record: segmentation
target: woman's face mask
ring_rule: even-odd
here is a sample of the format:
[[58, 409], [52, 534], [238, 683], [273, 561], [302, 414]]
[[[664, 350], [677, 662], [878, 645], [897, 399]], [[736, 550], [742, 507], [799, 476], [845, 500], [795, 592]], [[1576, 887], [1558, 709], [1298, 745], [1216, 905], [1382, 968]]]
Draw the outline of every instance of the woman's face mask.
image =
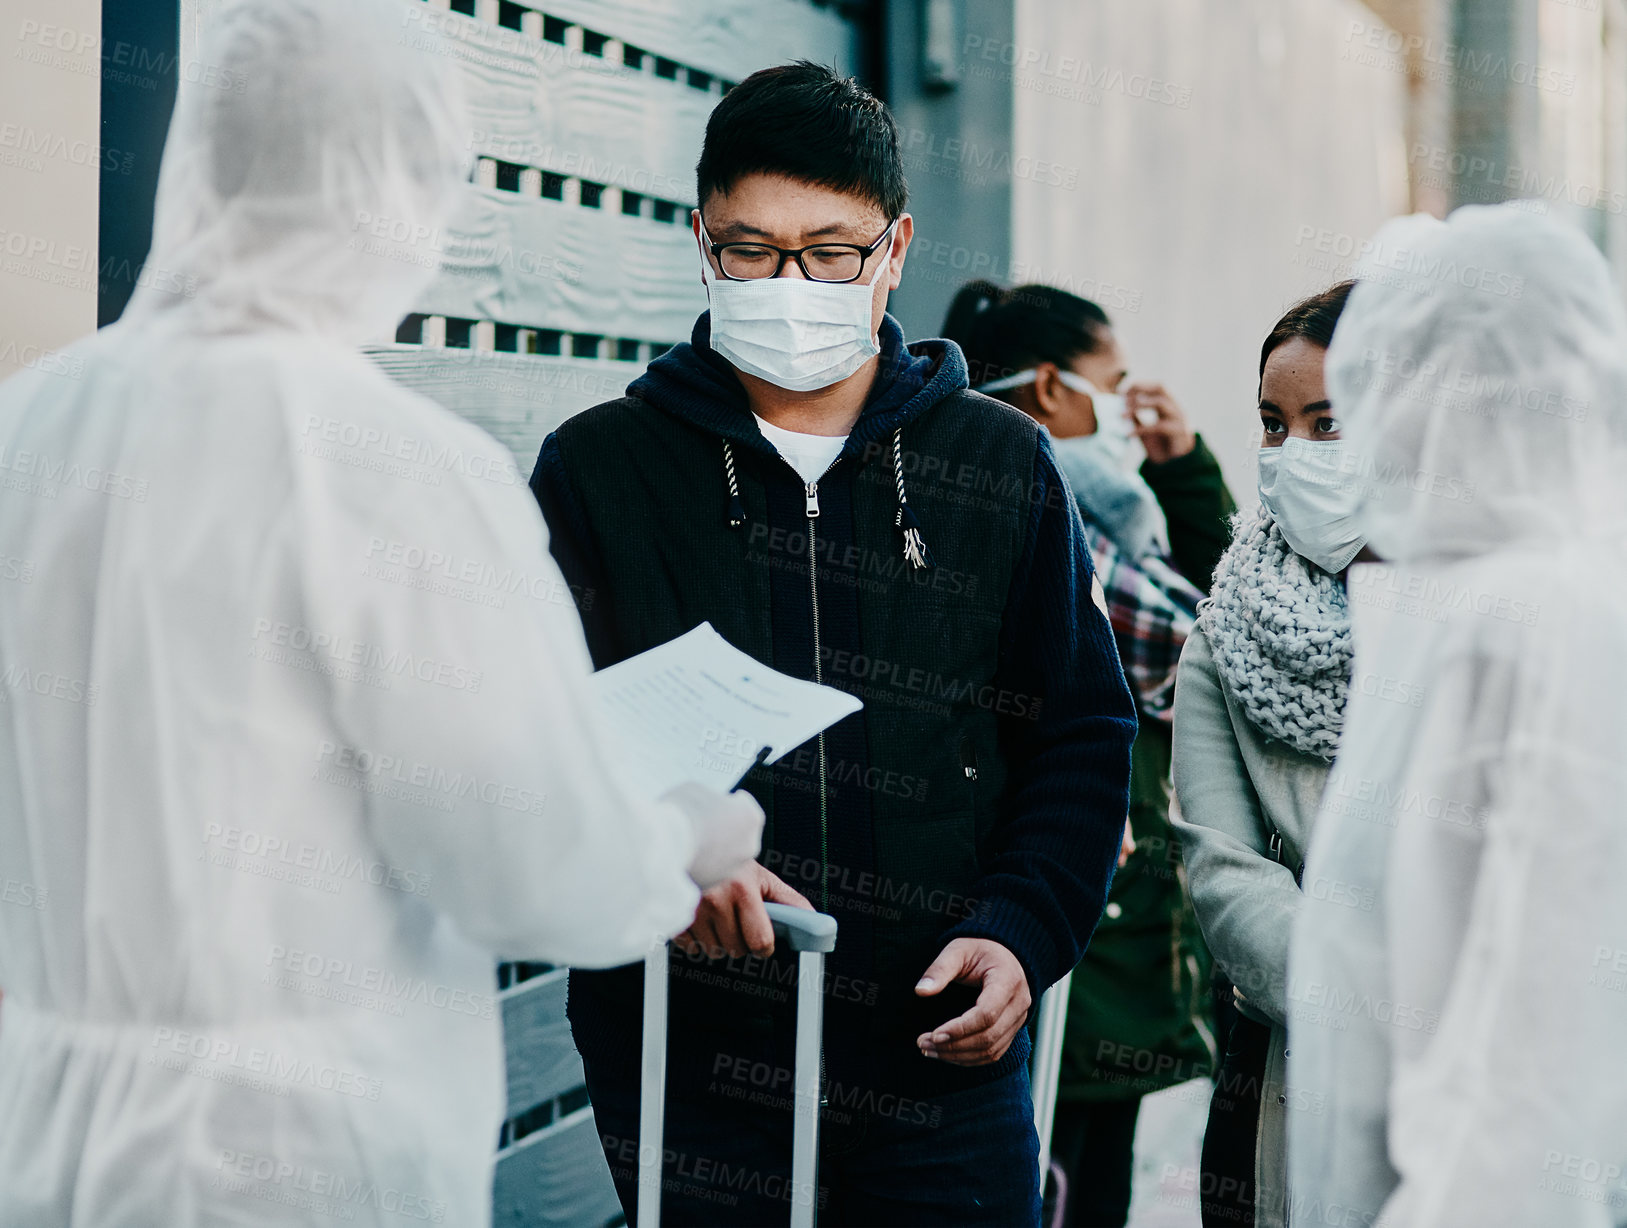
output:
[[1097, 441], [1094, 445], [1098, 451], [1122, 465], [1130, 454], [1134, 438], [1130, 422], [1126, 416], [1127, 403], [1124, 394], [1103, 391], [1083, 376], [1071, 371], [1059, 370], [1058, 375], [1063, 384], [1074, 391], [1090, 397], [1096, 422], [1096, 431], [1084, 439]]
[[[847, 283], [818, 282], [794, 277], [770, 277], [746, 280], [721, 278], [703, 256], [703, 272], [710, 302], [710, 347], [736, 368], [789, 391], [806, 392], [827, 387], [849, 377], [880, 350], [873, 324], [874, 279], [883, 274], [892, 250], [891, 242], [870, 258], [875, 263], [868, 281]], [[885, 237], [891, 239], [896, 220]]]
[[1291, 437], [1278, 446], [1259, 449], [1258, 479], [1260, 500], [1294, 551], [1328, 572], [1338, 573], [1350, 564], [1365, 542], [1353, 526], [1361, 489], [1347, 465], [1343, 440], [1315, 441]]
[[[1127, 399], [1121, 393], [1101, 391], [1087, 378], [1075, 372], [1058, 368], [1057, 376], [1065, 386], [1091, 399], [1097, 430], [1089, 436], [1073, 436], [1065, 441], [1070, 447], [1095, 454], [1115, 465], [1124, 466], [1131, 454], [1134, 437], [1131, 425], [1126, 416]], [[1033, 368], [980, 385], [977, 391], [987, 394], [1018, 387], [1035, 382], [1038, 371]]]

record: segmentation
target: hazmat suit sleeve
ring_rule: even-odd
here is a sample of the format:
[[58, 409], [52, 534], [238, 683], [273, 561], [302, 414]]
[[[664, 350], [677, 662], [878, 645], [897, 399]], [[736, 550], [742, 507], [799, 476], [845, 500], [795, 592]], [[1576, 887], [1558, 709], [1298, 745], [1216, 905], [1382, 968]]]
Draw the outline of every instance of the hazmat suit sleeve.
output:
[[[629, 797], [584, 690], [590, 668], [571, 595], [548, 556], [543, 525], [507, 450], [482, 431], [390, 381], [355, 352], [357, 344], [391, 334], [437, 275], [441, 237], [467, 176], [470, 145], [457, 65], [406, 6], [381, 0], [365, 5], [228, 5], [211, 28], [212, 54], [243, 88], [183, 90], [165, 149], [150, 264], [184, 278], [196, 295], [177, 296], [145, 283], [126, 315], [165, 336], [209, 338], [211, 345], [179, 349], [196, 367], [207, 353], [232, 354], [238, 382], [210, 402], [216, 415], [240, 414], [237, 435], [275, 420], [282, 429], [264, 441], [257, 481], [283, 499], [276, 527], [247, 531], [235, 563], [255, 573], [249, 608], [268, 623], [298, 597], [302, 659], [315, 657], [326, 692], [305, 697], [323, 735], [309, 753], [312, 787], [334, 790], [334, 814], [362, 812], [373, 837], [391, 859], [429, 868], [429, 902], [453, 918], [464, 934], [502, 955], [585, 965], [624, 963], [688, 923], [698, 894], [685, 873], [695, 841], [679, 810]], [[307, 738], [288, 720], [274, 728], [261, 702], [259, 735], [280, 744]], [[244, 513], [260, 488], [244, 481]]]
[[[1614, 668], [1560, 652], [1578, 671], [1573, 677], [1531, 677], [1528, 667], [1502, 655], [1464, 658], [1432, 685], [1431, 702], [1443, 715], [1421, 727], [1402, 777], [1403, 796], [1421, 799], [1402, 812], [1389, 853], [1384, 910], [1394, 1001], [1418, 1004], [1445, 986], [1437, 1029], [1391, 1029], [1395, 1054], [1387, 1145], [1400, 1182], [1385, 1210], [1385, 1222], [1420, 1227], [1468, 1223], [1491, 1226], [1590, 1222], [1588, 1207], [1622, 1199], [1622, 1131], [1627, 1125], [1627, 1094], [1619, 1065], [1627, 1030], [1627, 908], [1627, 822], [1623, 822], [1622, 722], [1610, 715], [1600, 677], [1626, 669], [1617, 643]], [[1600, 628], [1573, 627], [1571, 643], [1601, 645]]]
[[316, 462], [306, 466], [303, 498], [313, 625], [353, 642], [412, 654], [415, 678], [446, 683], [389, 689], [335, 682], [336, 717], [346, 744], [317, 747], [318, 770], [349, 777], [367, 793], [374, 837], [394, 858], [434, 868], [432, 900], [471, 937], [504, 956], [597, 967], [627, 963], [690, 922], [699, 894], [684, 870], [696, 847], [688, 818], [672, 805], [641, 800], [624, 788], [613, 732], [602, 727], [587, 690], [591, 666], [571, 592], [549, 554], [540, 514], [504, 448], [482, 432], [391, 387], [395, 437], [427, 440], [438, 455], [462, 458], [442, 467], [438, 486]]
[[1278, 1023], [1286, 1022], [1288, 939], [1303, 899], [1289, 868], [1264, 854], [1270, 840], [1258, 797], [1239, 748], [1206, 635], [1199, 626], [1188, 639], [1177, 672], [1173, 749], [1174, 780], [1178, 805], [1171, 817], [1188, 871], [1191, 892], [1204, 937], [1218, 964], [1254, 1009]]
[[[1359, 665], [1346, 716], [1346, 749], [1335, 767], [1306, 868], [1307, 897], [1293, 937], [1289, 973], [1304, 1003], [1290, 1027], [1290, 1080], [1297, 1104], [1312, 1110], [1290, 1115], [1291, 1188], [1305, 1193], [1322, 1213], [1373, 1223], [1397, 1180], [1388, 1141], [1391, 1075], [1406, 1051], [1423, 1052], [1440, 1043], [1442, 997], [1453, 980], [1453, 960], [1464, 933], [1464, 913], [1489, 787], [1486, 751], [1500, 744], [1508, 726], [1510, 672], [1479, 656], [1421, 662], [1410, 652], [1414, 619], [1386, 613], [1375, 618], [1360, 599], [1371, 586], [1364, 575], [1351, 583], [1358, 600], [1358, 646], [1367, 650], [1367, 664]], [[1374, 660], [1383, 677], [1405, 677], [1407, 694], [1423, 700], [1414, 725], [1372, 681]], [[1391, 891], [1424, 885], [1428, 914], [1396, 907]], [[1405, 855], [1393, 843], [1405, 829], [1413, 848]], [[1392, 660], [1382, 649], [1406, 645], [1405, 656]], [[1411, 965], [1408, 977], [1397, 976], [1398, 959]], [[1402, 871], [1406, 882], [1391, 878], [1390, 869]], [[1471, 753], [1447, 749], [1460, 741]]]

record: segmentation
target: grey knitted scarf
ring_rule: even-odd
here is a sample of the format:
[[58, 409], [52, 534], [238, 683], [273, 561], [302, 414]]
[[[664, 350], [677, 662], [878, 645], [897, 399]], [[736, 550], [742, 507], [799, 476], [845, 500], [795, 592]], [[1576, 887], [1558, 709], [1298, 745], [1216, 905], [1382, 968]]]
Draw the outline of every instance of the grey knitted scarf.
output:
[[1240, 515], [1232, 541], [1215, 572], [1211, 598], [1200, 607], [1201, 623], [1211, 643], [1218, 671], [1249, 719], [1268, 737], [1283, 742], [1304, 754], [1331, 762], [1339, 742], [1352, 662], [1351, 631], [1344, 590], [1339, 578], [1315, 566], [1293, 551], [1270, 516], [1260, 510]]

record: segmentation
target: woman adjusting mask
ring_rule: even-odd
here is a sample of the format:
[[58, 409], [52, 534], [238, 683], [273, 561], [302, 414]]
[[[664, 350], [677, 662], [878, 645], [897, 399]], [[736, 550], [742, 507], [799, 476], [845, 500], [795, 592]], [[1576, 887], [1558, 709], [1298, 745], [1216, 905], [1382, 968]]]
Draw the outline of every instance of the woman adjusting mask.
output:
[[[1192, 455], [1197, 439], [1178, 404], [1159, 383], [1128, 380], [1124, 351], [1106, 314], [1098, 305], [1053, 287], [1036, 284], [1006, 290], [981, 280], [962, 288], [945, 322], [945, 332], [967, 352], [971, 382], [978, 391], [1006, 400], [1045, 426], [1059, 466], [1082, 503], [1121, 549], [1134, 558], [1171, 551], [1168, 527], [1156, 496], [1138, 468], [1143, 460], [1156, 467]], [[1198, 570], [1206, 581], [1212, 562]], [[1213, 544], [1223, 548], [1224, 533]]]
[[1281, 336], [1281, 326], [1264, 343], [1260, 378], [1259, 409], [1264, 434], [1257, 464], [1260, 501], [1294, 552], [1331, 574], [1342, 572], [1361, 551], [1365, 542], [1354, 522], [1360, 490], [1322, 382], [1326, 348], [1302, 336]]
[[[1088, 414], [1093, 420], [1094, 426], [1090, 433], [1060, 437], [1053, 431], [1053, 439], [1060, 443], [1065, 438], [1071, 447], [1080, 451], [1094, 453], [1122, 468], [1132, 451], [1133, 434], [1126, 395], [1116, 391], [1105, 391], [1080, 372], [1058, 368], [1052, 374], [1060, 385], [1084, 398], [1084, 405], [1075, 407], [1073, 417], [1082, 418]], [[1040, 368], [1031, 368], [979, 386], [978, 391], [991, 394], [1039, 383]], [[1115, 386], [1123, 381], [1122, 370], [1114, 381]]]

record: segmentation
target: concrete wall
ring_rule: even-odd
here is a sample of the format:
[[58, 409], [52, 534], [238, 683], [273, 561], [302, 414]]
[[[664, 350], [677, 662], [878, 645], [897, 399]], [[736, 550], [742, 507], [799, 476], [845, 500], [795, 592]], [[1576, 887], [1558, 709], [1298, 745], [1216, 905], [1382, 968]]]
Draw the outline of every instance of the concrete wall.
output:
[[[898, 122], [916, 232], [902, 284], [889, 303], [909, 337], [939, 335], [947, 307], [957, 287], [970, 277], [1006, 277], [1011, 256], [1012, 182], [1023, 169], [1013, 138], [1013, 92], [1009, 78], [977, 70], [977, 61], [968, 59], [964, 49], [1010, 45], [1013, 38], [1014, 0], [900, 0], [885, 6], [886, 79], [883, 93]], [[948, 79], [934, 82], [933, 73], [944, 73]]]
[[1252, 499], [1259, 428], [1255, 407], [1259, 345], [1283, 309], [1297, 298], [1347, 276], [1353, 248], [1388, 216], [1406, 210], [1405, 71], [1366, 61], [1368, 34], [1388, 30], [1370, 10], [1352, 0], [1096, 0], [1086, 5], [1017, 0], [1014, 45], [967, 66], [1002, 74], [1015, 90], [1015, 146], [1031, 167], [1056, 167], [1013, 180], [1012, 281], [1045, 281], [1094, 299], [1106, 309], [1129, 349], [1132, 375], [1163, 380], [1215, 448], [1240, 499]]
[[1525, 90], [1531, 111], [1531, 150], [1504, 180], [1518, 183], [1512, 194], [1532, 199], [1536, 208], [1579, 226], [1601, 246], [1616, 268], [1619, 284], [1627, 289], [1627, 5], [1620, 0], [1581, 0], [1577, 4], [1555, 0], [1526, 0], [1534, 9], [1538, 88]]
[[25, 366], [54, 365], [48, 353], [95, 329], [97, 303], [98, 176], [102, 155], [98, 132], [102, 64], [100, 0], [7, 0], [0, 23], [0, 192], [0, 380]]

